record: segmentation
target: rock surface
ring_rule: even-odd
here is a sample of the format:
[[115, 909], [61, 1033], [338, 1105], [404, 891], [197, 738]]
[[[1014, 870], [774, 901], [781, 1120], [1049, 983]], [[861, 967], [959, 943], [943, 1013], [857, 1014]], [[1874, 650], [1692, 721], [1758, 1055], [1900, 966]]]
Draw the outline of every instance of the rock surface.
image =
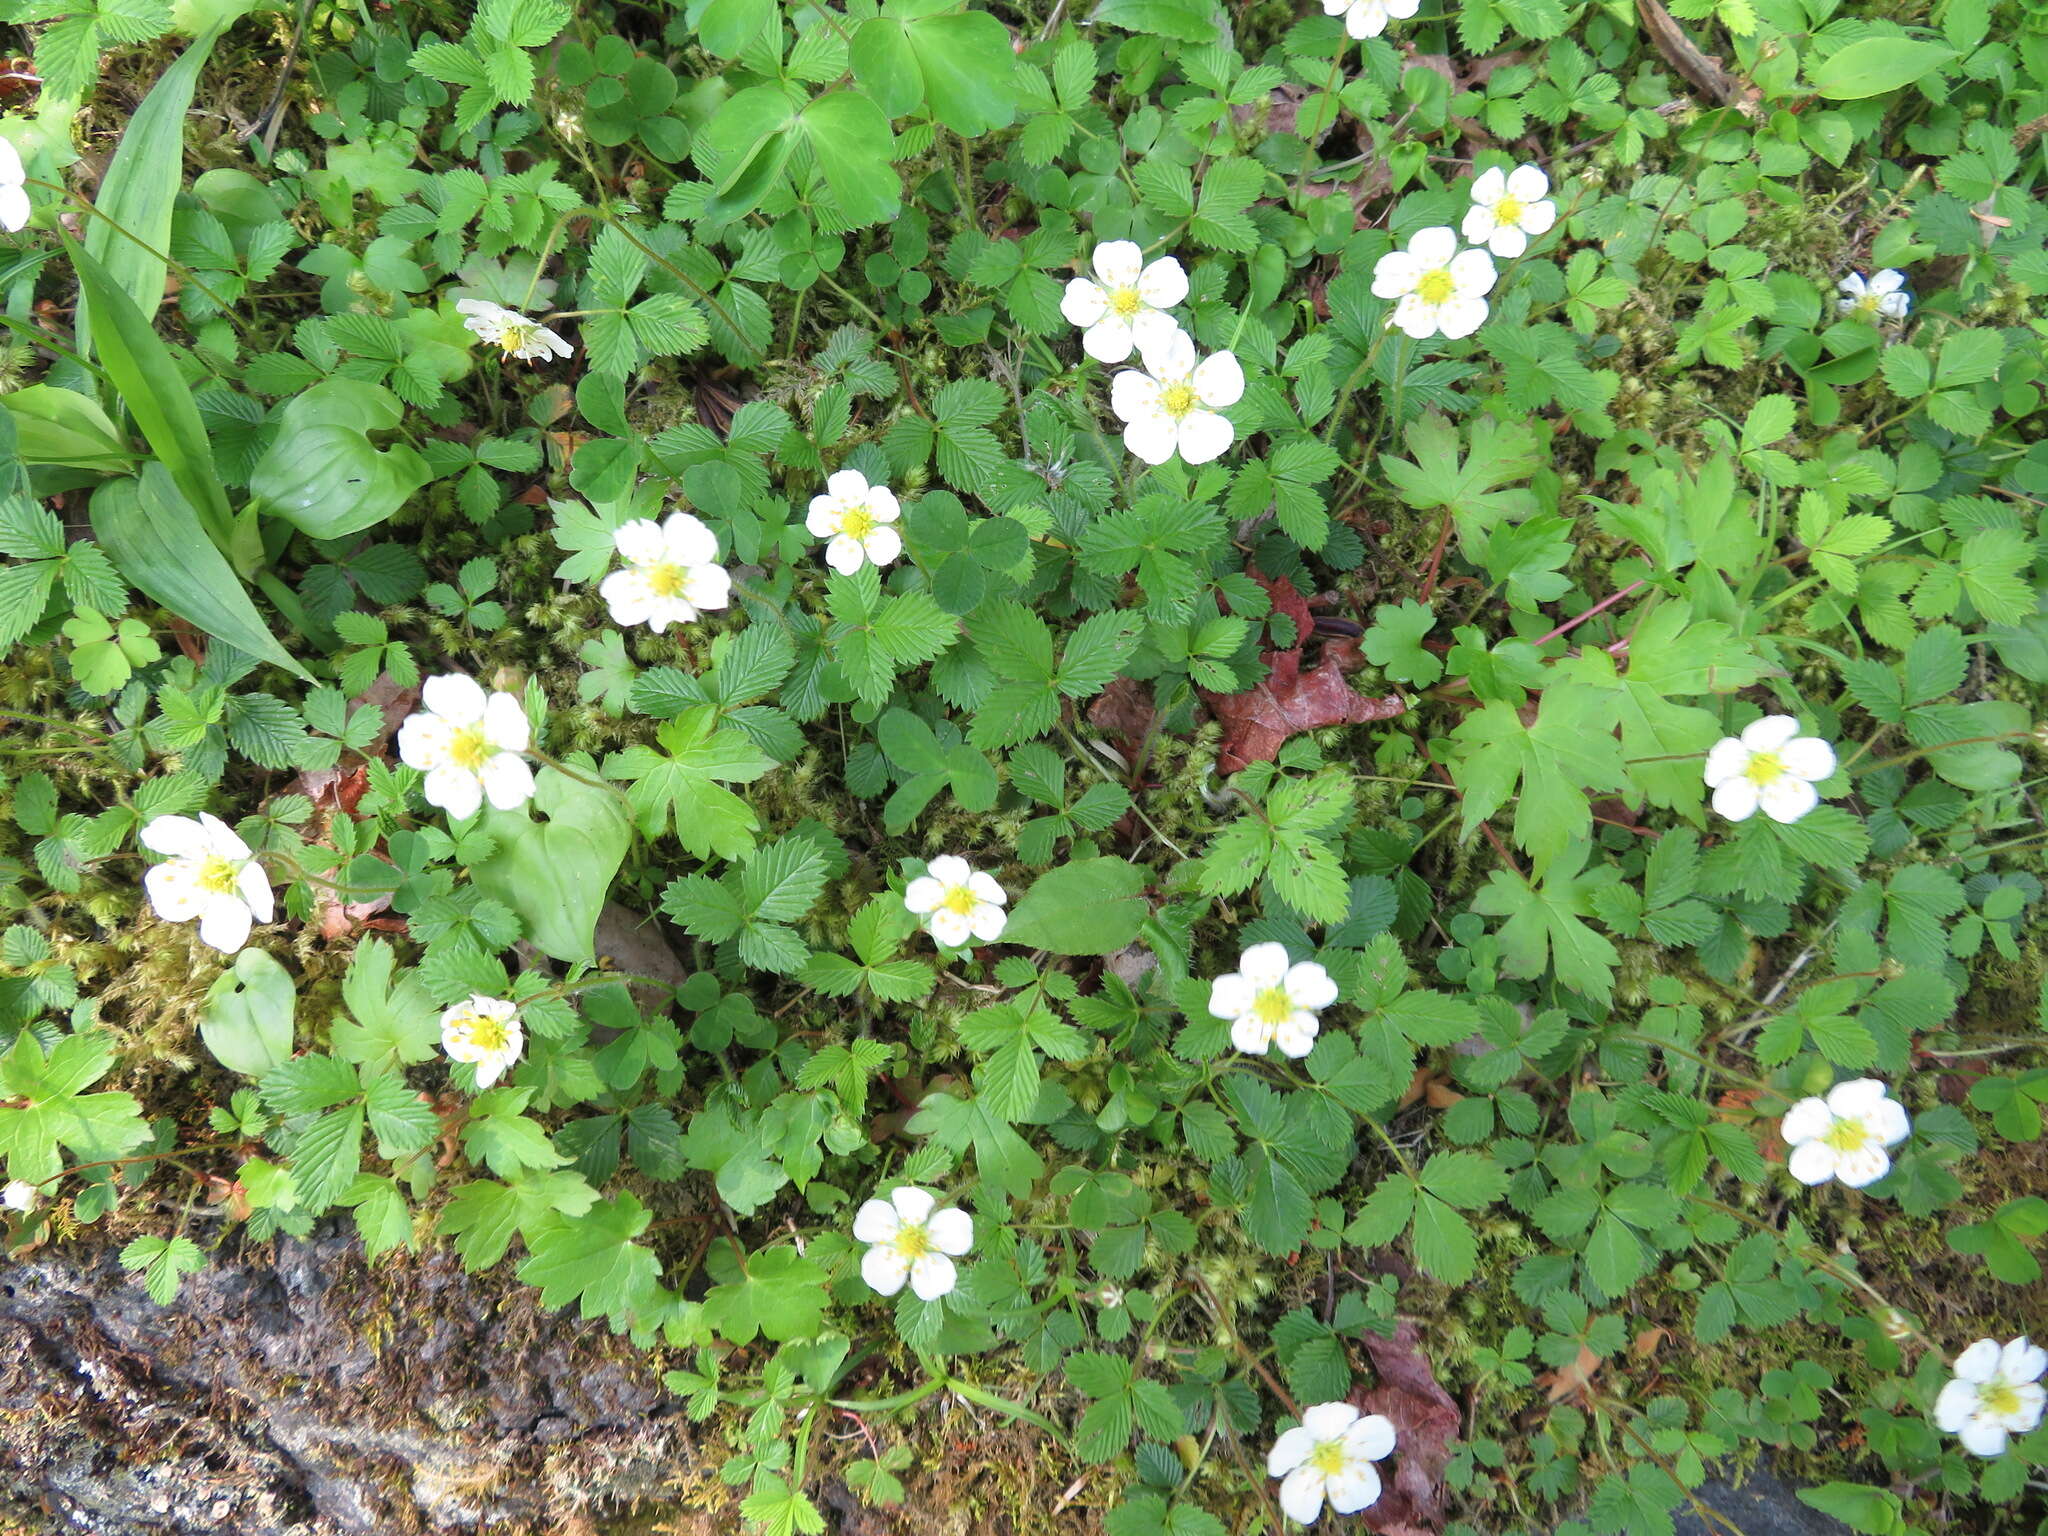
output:
[[660, 1503], [673, 1531], [696, 1529], [689, 1507], [728, 1511], [713, 1529], [731, 1526], [729, 1497], [693, 1459], [675, 1399], [662, 1390], [646, 1360], [604, 1330], [540, 1309], [531, 1290], [493, 1276], [469, 1277], [447, 1253], [366, 1266], [352, 1233], [325, 1233], [215, 1256], [169, 1309], [155, 1306], [107, 1247], [77, 1244], [0, 1266], [0, 1531], [88, 1533], [92, 1536], [333, 1536], [479, 1530], [591, 1531], [639, 1503]]
[[[1710, 1478], [1695, 1491], [1700, 1502], [1731, 1521], [1746, 1536], [1849, 1536], [1850, 1528], [1831, 1516], [1798, 1501], [1794, 1485], [1761, 1464], [1747, 1472], [1739, 1487], [1719, 1476]], [[1676, 1515], [1676, 1536], [1726, 1536], [1726, 1527], [1711, 1527], [1687, 1506]]]

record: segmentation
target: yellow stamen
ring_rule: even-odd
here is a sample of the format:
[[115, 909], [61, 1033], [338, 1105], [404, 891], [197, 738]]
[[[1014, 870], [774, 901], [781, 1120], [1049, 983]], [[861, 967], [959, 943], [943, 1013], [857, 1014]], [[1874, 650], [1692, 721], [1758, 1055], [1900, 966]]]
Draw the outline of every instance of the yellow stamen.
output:
[[1851, 1119], [1838, 1120], [1822, 1138], [1824, 1143], [1839, 1152], [1846, 1153], [1857, 1151], [1874, 1138], [1861, 1122]]
[[2002, 1418], [2017, 1413], [2021, 1405], [2020, 1395], [2016, 1386], [1999, 1377], [1981, 1386], [1978, 1391], [1979, 1407], [1981, 1412]]
[[1761, 752], [1753, 754], [1744, 770], [1744, 776], [1760, 787], [1769, 785], [1785, 775], [1788, 771], [1778, 754], [1770, 752]]
[[1417, 296], [1430, 305], [1441, 305], [1454, 297], [1457, 283], [1447, 267], [1433, 270], [1422, 275], [1415, 289]]
[[1199, 403], [1198, 397], [1190, 383], [1182, 382], [1166, 386], [1162, 391], [1161, 406], [1169, 416], [1177, 420], [1189, 414]]
[[1521, 201], [1510, 195], [1502, 197], [1494, 206], [1494, 215], [1497, 223], [1503, 226], [1514, 226], [1519, 224], [1525, 212], [1525, 206]]
[[934, 1248], [923, 1225], [907, 1224], [901, 1227], [892, 1241], [893, 1246], [905, 1259], [913, 1262], [932, 1252]]
[[1262, 990], [1256, 994], [1253, 1004], [1253, 1013], [1262, 1024], [1276, 1026], [1290, 1018], [1295, 1011], [1295, 1006], [1283, 984]]
[[1110, 310], [1126, 322], [1138, 315], [1144, 303], [1135, 287], [1121, 287], [1108, 290], [1107, 300]]
[[234, 893], [238, 882], [240, 867], [238, 863], [217, 855], [208, 854], [203, 858], [196, 882], [201, 889], [218, 894]]
[[1344, 1471], [1347, 1461], [1344, 1443], [1340, 1440], [1326, 1440], [1318, 1443], [1308, 1457], [1308, 1464], [1327, 1477], [1337, 1476]]
[[448, 746], [448, 756], [451, 763], [472, 773], [480, 771], [494, 752], [481, 722], [460, 728], [451, 735]]
[[497, 342], [503, 352], [514, 356], [530, 348], [536, 339], [538, 326], [509, 324], [501, 329]]
[[489, 1053], [503, 1052], [509, 1042], [509, 1033], [504, 1020], [477, 1013], [469, 1013], [456, 1020], [456, 1029], [473, 1048]]
[[659, 598], [674, 598], [681, 595], [687, 580], [687, 573], [683, 567], [667, 562], [660, 562], [644, 567], [645, 578], [651, 591]]
[[857, 541], [863, 539], [876, 526], [876, 520], [868, 508], [864, 505], [843, 512], [840, 533]]
[[979, 904], [979, 899], [968, 886], [962, 885], [948, 889], [941, 901], [941, 908], [965, 916], [971, 916]]

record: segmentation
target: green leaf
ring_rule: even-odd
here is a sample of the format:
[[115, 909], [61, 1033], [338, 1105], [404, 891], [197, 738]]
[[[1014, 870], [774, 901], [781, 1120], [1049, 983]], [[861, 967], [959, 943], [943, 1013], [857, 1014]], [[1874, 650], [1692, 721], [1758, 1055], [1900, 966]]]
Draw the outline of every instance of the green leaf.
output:
[[608, 1317], [616, 1331], [623, 1331], [637, 1310], [652, 1299], [660, 1273], [660, 1261], [652, 1251], [633, 1240], [647, 1229], [652, 1217], [631, 1193], [622, 1192], [575, 1215], [544, 1214], [528, 1233], [529, 1258], [518, 1267], [519, 1279], [540, 1287], [542, 1304], [556, 1309], [576, 1300], [581, 1318]]
[[[851, 228], [892, 219], [901, 207], [901, 175], [891, 163], [893, 139], [888, 119], [874, 102], [858, 92], [840, 90], [819, 96], [806, 107], [798, 120], [841, 214]], [[994, 18], [971, 13], [993, 23]]]
[[292, 1052], [295, 988], [291, 977], [277, 961], [261, 950], [246, 947], [208, 989], [200, 1020], [201, 1039], [216, 1060], [231, 1071], [256, 1078], [288, 1058]]
[[821, 1324], [826, 1300], [826, 1272], [820, 1264], [799, 1254], [793, 1246], [776, 1246], [749, 1256], [737, 1280], [711, 1288], [704, 1300], [706, 1318], [724, 1339], [740, 1346], [761, 1337], [778, 1342], [814, 1336]]
[[1104, 955], [1120, 950], [1133, 941], [1151, 909], [1141, 894], [1150, 879], [1145, 871], [1119, 858], [1093, 858], [1063, 865], [1040, 877], [1013, 910], [1003, 932], [1004, 942], [1069, 955]]
[[1832, 100], [1859, 100], [1886, 94], [1928, 79], [1956, 56], [1953, 49], [1940, 44], [1892, 36], [1861, 37], [1840, 48], [1812, 68], [1809, 75], [1818, 94]]
[[121, 1250], [120, 1261], [125, 1269], [142, 1272], [145, 1290], [157, 1305], [167, 1306], [175, 1299], [184, 1275], [198, 1272], [206, 1267], [205, 1258], [192, 1240], [183, 1236], [171, 1238], [152, 1235], [134, 1239]]
[[535, 775], [535, 793], [530, 805], [508, 812], [486, 807], [480, 826], [496, 847], [490, 856], [471, 865], [470, 876], [476, 887], [521, 916], [526, 938], [547, 955], [562, 960], [594, 960], [595, 927], [631, 841], [631, 823], [617, 793], [545, 766]]

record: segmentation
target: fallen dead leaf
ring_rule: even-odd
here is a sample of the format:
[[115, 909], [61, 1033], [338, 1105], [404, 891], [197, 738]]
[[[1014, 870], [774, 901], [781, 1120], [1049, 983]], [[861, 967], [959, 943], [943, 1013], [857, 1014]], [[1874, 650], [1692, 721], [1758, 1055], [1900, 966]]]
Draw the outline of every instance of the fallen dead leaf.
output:
[[1238, 694], [1218, 694], [1203, 690], [1201, 695], [1224, 732], [1219, 752], [1219, 769], [1229, 775], [1254, 762], [1275, 760], [1282, 745], [1294, 735], [1332, 725], [1357, 724], [1394, 718], [1407, 711], [1407, 701], [1398, 694], [1375, 698], [1358, 693], [1345, 678], [1345, 662], [1357, 663], [1357, 642], [1346, 638], [1324, 645], [1322, 661], [1304, 671], [1302, 653], [1314, 625], [1306, 600], [1286, 578], [1270, 581], [1250, 571], [1272, 597], [1274, 609], [1295, 619], [1297, 639], [1292, 648], [1262, 653], [1270, 674], [1252, 689]]
[[1600, 1358], [1584, 1345], [1573, 1362], [1555, 1371], [1539, 1375], [1537, 1381], [1545, 1390], [1549, 1400], [1555, 1402], [1583, 1393], [1599, 1370]]
[[1434, 1536], [1444, 1525], [1442, 1478], [1463, 1417], [1457, 1404], [1436, 1379], [1428, 1359], [1420, 1352], [1418, 1325], [1406, 1318], [1399, 1320], [1392, 1339], [1368, 1332], [1362, 1338], [1381, 1385], [1364, 1395], [1359, 1405], [1365, 1412], [1385, 1415], [1395, 1426], [1397, 1454], [1380, 1500], [1361, 1514], [1364, 1527], [1385, 1536]]

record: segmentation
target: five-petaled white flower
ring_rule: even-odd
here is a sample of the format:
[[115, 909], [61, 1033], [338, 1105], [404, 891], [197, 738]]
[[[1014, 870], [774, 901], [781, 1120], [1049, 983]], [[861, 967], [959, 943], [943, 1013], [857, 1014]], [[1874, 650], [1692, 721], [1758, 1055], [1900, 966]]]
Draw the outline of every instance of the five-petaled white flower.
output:
[[39, 1201], [39, 1185], [26, 1180], [16, 1179], [8, 1182], [0, 1192], [0, 1206], [13, 1211], [26, 1213], [33, 1210]]
[[1507, 259], [1517, 258], [1527, 250], [1530, 238], [1548, 232], [1556, 221], [1556, 205], [1548, 199], [1549, 183], [1543, 171], [1533, 164], [1523, 164], [1509, 173], [1493, 167], [1477, 177], [1471, 192], [1472, 204], [1461, 225], [1464, 238], [1475, 246], [1487, 246], [1495, 256]]
[[1958, 1434], [1965, 1448], [1978, 1456], [1999, 1456], [2006, 1448], [2009, 1435], [2029, 1433], [2041, 1424], [2048, 1395], [2040, 1379], [2048, 1369], [2048, 1352], [2021, 1335], [2002, 1346], [1991, 1337], [1977, 1341], [1956, 1358], [1953, 1379], [1939, 1392], [1934, 1409], [1935, 1424], [1945, 1432]]
[[1910, 311], [1912, 300], [1903, 271], [1884, 268], [1868, 278], [1860, 273], [1850, 273], [1839, 281], [1838, 288], [1842, 296], [1837, 302], [1841, 313], [1896, 320], [1904, 319]]
[[487, 1089], [519, 1059], [523, 1046], [523, 1028], [517, 1016], [517, 1004], [475, 993], [468, 1000], [445, 1009], [440, 1020], [442, 1047], [451, 1060], [475, 1065], [477, 1089]]
[[1076, 278], [1069, 281], [1061, 306], [1063, 317], [1084, 330], [1083, 346], [1088, 355], [1108, 364], [1125, 361], [1136, 348], [1163, 342], [1180, 328], [1175, 320], [1163, 312], [1184, 301], [1189, 291], [1188, 277], [1175, 257], [1163, 257], [1145, 265], [1140, 247], [1133, 241], [1117, 240], [1097, 245], [1091, 260], [1097, 279]]
[[209, 813], [195, 819], [179, 815], [158, 816], [139, 833], [143, 845], [168, 858], [146, 870], [144, 886], [157, 916], [172, 922], [198, 921], [198, 936], [203, 943], [224, 953], [235, 953], [245, 945], [254, 921], [270, 922], [273, 914], [273, 893], [266, 874], [246, 844], [231, 828]]
[[907, 909], [924, 920], [924, 925], [938, 944], [949, 949], [966, 944], [971, 937], [987, 944], [999, 938], [1007, 921], [1005, 891], [990, 875], [974, 870], [963, 858], [945, 854], [929, 862], [927, 873], [909, 882], [903, 898]]
[[1282, 1480], [1278, 1498], [1285, 1514], [1305, 1526], [1315, 1523], [1326, 1501], [1338, 1514], [1352, 1514], [1376, 1503], [1383, 1488], [1374, 1462], [1386, 1458], [1396, 1447], [1395, 1425], [1385, 1415], [1364, 1415], [1349, 1402], [1329, 1402], [1307, 1408], [1299, 1425], [1282, 1433], [1268, 1455], [1268, 1475]]
[[806, 526], [813, 536], [826, 539], [826, 564], [839, 573], [850, 576], [868, 561], [879, 567], [892, 563], [902, 552], [902, 537], [893, 525], [901, 514], [898, 499], [888, 487], [870, 484], [864, 475], [855, 470], [840, 470], [827, 478], [826, 492], [811, 500]]
[[1246, 388], [1243, 372], [1232, 352], [1220, 351], [1198, 363], [1192, 339], [1178, 328], [1161, 340], [1140, 342], [1141, 368], [1119, 372], [1112, 381], [1111, 406], [1125, 425], [1123, 439], [1128, 450], [1149, 465], [1163, 465], [1177, 450], [1185, 464], [1196, 465], [1213, 461], [1229, 448], [1234, 438], [1233, 424], [1218, 412], [1238, 402]]
[[1888, 1174], [1892, 1164], [1887, 1148], [1907, 1139], [1911, 1125], [1904, 1107], [1889, 1097], [1884, 1082], [1865, 1078], [1838, 1083], [1823, 1097], [1800, 1099], [1781, 1120], [1780, 1133], [1790, 1150], [1787, 1169], [1801, 1184], [1818, 1185], [1833, 1177], [1851, 1188], [1863, 1188]]
[[1818, 805], [1820, 797], [1815, 786], [1834, 774], [1837, 758], [1830, 744], [1818, 738], [1798, 736], [1798, 721], [1792, 716], [1770, 715], [1751, 723], [1736, 737], [1724, 738], [1710, 750], [1703, 773], [1716, 812], [1732, 821], [1747, 820], [1759, 808], [1780, 823], [1796, 822]]
[[464, 316], [463, 325], [487, 344], [497, 346], [508, 357], [527, 362], [535, 362], [557, 357], [565, 359], [572, 355], [573, 347], [554, 331], [525, 315], [487, 300], [466, 298], [457, 301], [457, 310]]
[[0, 229], [15, 233], [28, 225], [33, 209], [25, 186], [26, 171], [18, 151], [10, 141], [0, 137]]
[[1451, 340], [1465, 337], [1475, 332], [1488, 316], [1487, 298], [1497, 276], [1491, 256], [1483, 249], [1458, 250], [1457, 234], [1446, 226], [1417, 230], [1404, 250], [1391, 251], [1376, 262], [1371, 286], [1374, 296], [1398, 301], [1388, 322], [1415, 340], [1440, 334]]
[[518, 698], [502, 690], [489, 693], [467, 675], [449, 674], [427, 679], [422, 687], [423, 710], [407, 716], [396, 737], [402, 762], [425, 773], [423, 792], [428, 802], [460, 820], [475, 814], [486, 797], [498, 810], [513, 810], [534, 795], [533, 771], [521, 755], [531, 744], [530, 724]]
[[1352, 38], [1361, 40], [1382, 35], [1391, 19], [1411, 19], [1419, 10], [1419, 0], [1322, 0], [1324, 12], [1332, 16], [1340, 15], [1344, 17], [1346, 33]]
[[967, 1213], [955, 1207], [937, 1208], [937, 1198], [931, 1192], [911, 1186], [899, 1186], [885, 1199], [870, 1199], [861, 1206], [853, 1223], [855, 1240], [871, 1245], [863, 1257], [860, 1271], [867, 1284], [884, 1297], [897, 1294], [907, 1281], [915, 1295], [928, 1302], [952, 1292], [958, 1279], [954, 1259], [970, 1252], [973, 1239], [972, 1221]]
[[1212, 1016], [1232, 1020], [1231, 1039], [1238, 1050], [1261, 1055], [1274, 1043], [1289, 1057], [1304, 1057], [1312, 1048], [1319, 1029], [1318, 1011], [1336, 1002], [1339, 990], [1324, 968], [1313, 961], [1290, 964], [1285, 946], [1275, 941], [1253, 945], [1242, 952], [1239, 971], [1214, 978], [1208, 1006]]
[[614, 547], [627, 565], [604, 578], [599, 589], [614, 621], [628, 628], [643, 623], [659, 635], [669, 624], [695, 621], [703, 611], [728, 607], [732, 577], [717, 561], [717, 538], [701, 520], [687, 512], [674, 512], [661, 523], [639, 518], [621, 525], [613, 534]]

